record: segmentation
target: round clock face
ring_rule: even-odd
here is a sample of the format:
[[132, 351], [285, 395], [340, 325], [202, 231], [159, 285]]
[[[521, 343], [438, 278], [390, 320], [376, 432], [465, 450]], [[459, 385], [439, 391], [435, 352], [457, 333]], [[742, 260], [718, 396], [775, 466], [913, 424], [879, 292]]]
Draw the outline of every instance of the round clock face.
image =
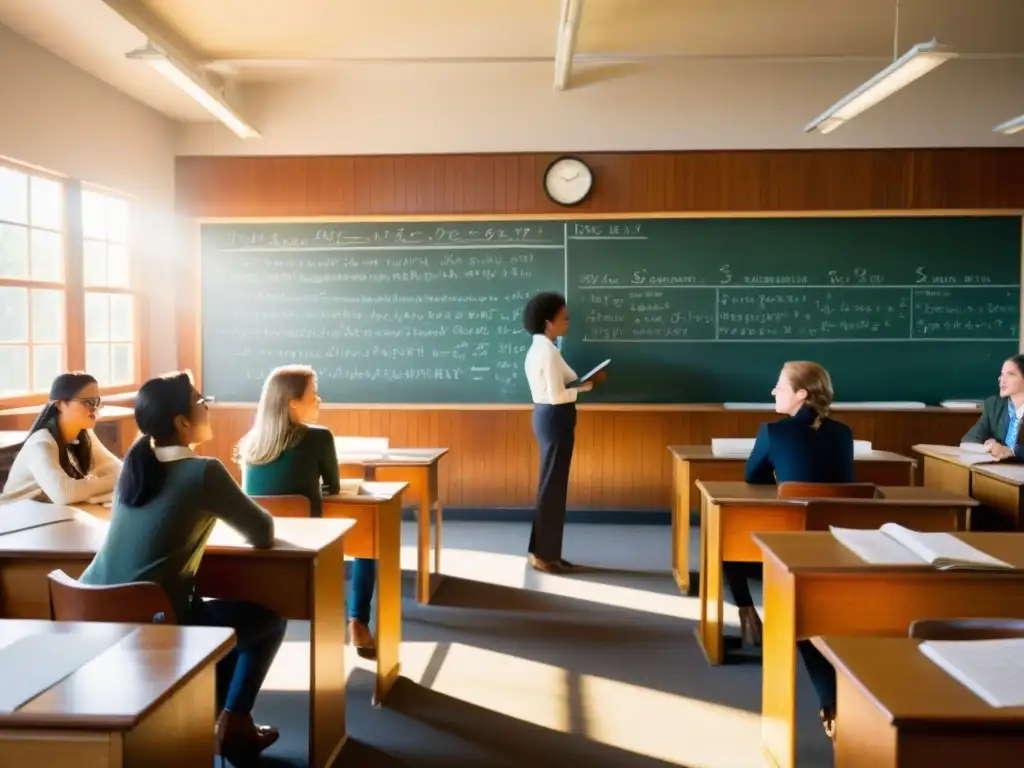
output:
[[544, 181], [547, 194], [555, 202], [561, 205], [575, 205], [583, 201], [591, 191], [593, 180], [593, 176], [589, 167], [582, 161], [576, 158], [564, 157], [553, 162], [546, 172]]

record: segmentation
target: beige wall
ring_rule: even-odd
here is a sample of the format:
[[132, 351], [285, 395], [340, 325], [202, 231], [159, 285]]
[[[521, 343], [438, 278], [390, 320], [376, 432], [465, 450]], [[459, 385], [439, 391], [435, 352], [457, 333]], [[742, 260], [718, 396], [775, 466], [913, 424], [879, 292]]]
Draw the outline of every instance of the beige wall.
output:
[[143, 266], [142, 275], [152, 319], [150, 326], [150, 365], [154, 372], [176, 367], [174, 323], [159, 321], [173, 316], [174, 300], [169, 277], [176, 254], [173, 213], [174, 175], [174, 151], [179, 125], [0, 25], [0, 155], [132, 195], [138, 200], [138, 245]]
[[991, 127], [1024, 111], [1024, 60], [954, 60], [827, 137], [804, 134], [803, 126], [886, 64], [884, 60], [762, 63], [713, 60], [679, 64], [610, 65], [590, 70], [578, 66], [574, 90], [554, 92], [552, 64], [360, 64], [319, 71], [315, 76], [278, 84], [248, 83], [243, 92], [246, 115], [263, 131], [263, 139], [243, 142], [219, 125], [197, 124], [182, 126], [179, 154], [377, 154], [568, 150], [577, 151], [879, 147], [1023, 146], [1024, 133], [1013, 139], [991, 132]]

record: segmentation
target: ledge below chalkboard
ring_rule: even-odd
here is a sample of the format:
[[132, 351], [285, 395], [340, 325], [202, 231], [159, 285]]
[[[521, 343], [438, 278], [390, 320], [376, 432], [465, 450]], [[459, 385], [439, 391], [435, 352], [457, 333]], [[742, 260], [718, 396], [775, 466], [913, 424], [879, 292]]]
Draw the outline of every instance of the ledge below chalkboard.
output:
[[[713, 403], [629, 403], [611, 402], [581, 403], [577, 405], [580, 411], [651, 412], [700, 412], [704, 413], [767, 412], [773, 411], [774, 406], [767, 404], [741, 404], [748, 407], [735, 407], [739, 404]], [[532, 404], [514, 403], [470, 403], [466, 404], [448, 403], [325, 403], [321, 405], [321, 410], [390, 410], [413, 411], [528, 411], [532, 409]], [[839, 404], [834, 407], [834, 411], [876, 412], [895, 413], [963, 413], [964, 409], [918, 404], [913, 407], [904, 407], [900, 404], [891, 405], [886, 403], [856, 403], [845, 407]], [[255, 402], [224, 403], [219, 402], [209, 405], [211, 409], [253, 410], [256, 406]]]

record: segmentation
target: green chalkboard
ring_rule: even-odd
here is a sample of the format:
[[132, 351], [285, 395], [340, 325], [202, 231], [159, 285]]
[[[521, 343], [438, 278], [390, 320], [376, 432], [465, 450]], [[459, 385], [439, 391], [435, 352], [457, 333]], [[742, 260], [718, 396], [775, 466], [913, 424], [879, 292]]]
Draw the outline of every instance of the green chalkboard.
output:
[[655, 219], [600, 221], [206, 223], [202, 225], [203, 388], [223, 401], [255, 401], [268, 370], [279, 364], [305, 362], [317, 368], [325, 401], [436, 403], [530, 402], [521, 367], [529, 339], [519, 323], [523, 304], [537, 290], [563, 290], [570, 304], [571, 329], [562, 346], [566, 358], [579, 372], [608, 357], [614, 360], [609, 381], [590, 399], [626, 402], [767, 401], [780, 364], [791, 359], [814, 359], [831, 370], [839, 400], [937, 400], [982, 397], [992, 392], [1000, 361], [1018, 350], [1020, 312], [1021, 218], [965, 217], [714, 219]]

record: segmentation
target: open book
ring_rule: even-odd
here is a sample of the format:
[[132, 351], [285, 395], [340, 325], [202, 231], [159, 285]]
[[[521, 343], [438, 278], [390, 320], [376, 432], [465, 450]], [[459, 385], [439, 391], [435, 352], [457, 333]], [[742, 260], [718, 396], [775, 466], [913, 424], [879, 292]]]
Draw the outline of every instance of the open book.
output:
[[993, 707], [1024, 707], [1024, 638], [1005, 639], [954, 641], [927, 641], [920, 644], [919, 648], [922, 653], [947, 673]]
[[996, 458], [990, 454], [983, 444], [979, 443], [973, 443], [961, 442], [957, 448], [958, 452], [956, 458], [960, 463], [970, 465], [989, 463], [997, 463], [1002, 460]]
[[878, 530], [861, 530], [829, 527], [834, 537], [868, 564], [887, 565], [916, 565], [929, 564], [939, 570], [1014, 570], [1013, 566], [989, 555], [947, 533], [924, 533], [911, 530], [894, 523], [887, 523]]

